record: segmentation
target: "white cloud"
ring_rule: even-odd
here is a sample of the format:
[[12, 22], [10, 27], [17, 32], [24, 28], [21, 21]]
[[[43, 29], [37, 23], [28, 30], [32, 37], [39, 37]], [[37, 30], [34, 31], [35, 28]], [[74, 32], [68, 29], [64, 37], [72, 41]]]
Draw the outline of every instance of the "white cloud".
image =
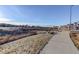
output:
[[17, 22], [12, 19], [4, 18], [0, 18], [0, 23], [12, 24], [17, 25], [36, 25], [40, 26], [38, 25], [43, 26], [47, 26], [47, 24], [46, 24], [40, 23], [42, 24], [38, 23], [34, 23], [30, 22], [32, 23], [24, 22], [18, 22], [20, 21]]
[[26, 25], [27, 24], [32, 25], [30, 23], [22, 22], [17, 22], [12, 19], [4, 18], [0, 18], [0, 23], [12, 24], [17, 25]]
[[5, 18], [0, 18], [0, 22], [9, 22], [13, 20]]

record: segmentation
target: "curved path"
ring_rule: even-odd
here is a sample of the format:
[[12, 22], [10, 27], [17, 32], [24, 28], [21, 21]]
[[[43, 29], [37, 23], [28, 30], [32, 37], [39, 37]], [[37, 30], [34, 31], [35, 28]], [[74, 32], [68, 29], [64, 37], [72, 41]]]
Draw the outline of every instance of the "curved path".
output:
[[79, 53], [79, 52], [75, 46], [74, 45], [72, 41], [69, 36], [69, 32], [65, 31], [63, 32], [59, 32], [58, 34], [51, 38], [51, 40], [49, 42], [43, 49], [40, 53], [43, 54], [70, 54]]

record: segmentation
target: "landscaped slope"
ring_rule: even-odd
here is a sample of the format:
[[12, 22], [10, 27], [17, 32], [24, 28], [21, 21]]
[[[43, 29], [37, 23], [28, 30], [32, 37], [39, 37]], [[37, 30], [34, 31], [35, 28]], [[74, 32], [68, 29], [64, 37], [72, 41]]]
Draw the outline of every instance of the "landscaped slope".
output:
[[0, 46], [0, 53], [12, 53], [10, 54], [15, 53], [13, 54], [18, 53], [16, 54], [23, 53], [39, 53], [41, 49], [45, 46], [46, 42], [47, 44], [49, 40], [52, 36], [51, 34], [39, 34], [37, 35], [36, 35], [28, 37], [23, 38], [12, 42], [1, 45]]

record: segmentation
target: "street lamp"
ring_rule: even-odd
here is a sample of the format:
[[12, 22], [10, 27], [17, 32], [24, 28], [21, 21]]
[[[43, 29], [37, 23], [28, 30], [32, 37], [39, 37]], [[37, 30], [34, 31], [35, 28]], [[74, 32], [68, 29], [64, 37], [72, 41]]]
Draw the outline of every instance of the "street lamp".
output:
[[70, 5], [70, 28], [69, 28], [71, 31], [71, 27], [72, 17], [72, 6], [74, 5]]

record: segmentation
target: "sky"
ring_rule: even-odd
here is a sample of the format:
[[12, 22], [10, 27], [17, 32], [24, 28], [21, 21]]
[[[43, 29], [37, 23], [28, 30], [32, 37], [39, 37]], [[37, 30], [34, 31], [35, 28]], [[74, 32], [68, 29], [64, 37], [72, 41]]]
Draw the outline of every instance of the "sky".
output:
[[[24, 25], [22, 24], [27, 25], [25, 24], [31, 25], [46, 26], [54, 26], [55, 24], [55, 26], [59, 25], [63, 25], [71, 23], [70, 22], [70, 6], [68, 5], [0, 5], [0, 23], [6, 23], [13, 24], [17, 24]], [[72, 9], [72, 22], [79, 21], [79, 6], [73, 6]]]

